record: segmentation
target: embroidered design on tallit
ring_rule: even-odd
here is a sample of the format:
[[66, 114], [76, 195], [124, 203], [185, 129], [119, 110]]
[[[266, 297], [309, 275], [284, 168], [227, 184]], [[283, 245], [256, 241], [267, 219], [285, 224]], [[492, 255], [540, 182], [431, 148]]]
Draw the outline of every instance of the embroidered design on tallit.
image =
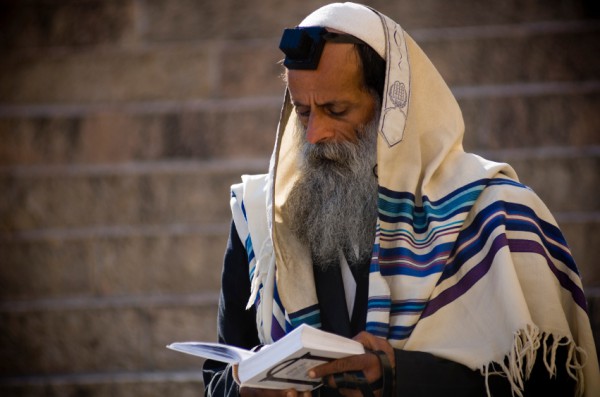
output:
[[[403, 36], [403, 32], [401, 28], [387, 17], [381, 16], [387, 43], [386, 50], [386, 66], [388, 70], [386, 74], [386, 94], [383, 99], [382, 115], [379, 129], [390, 147], [400, 142], [403, 138], [408, 109], [408, 105], [410, 94], [410, 70], [406, 45]], [[391, 74], [389, 68], [396, 66], [398, 80], [389, 81]], [[390, 36], [393, 37], [393, 43], [395, 48], [391, 48]]]

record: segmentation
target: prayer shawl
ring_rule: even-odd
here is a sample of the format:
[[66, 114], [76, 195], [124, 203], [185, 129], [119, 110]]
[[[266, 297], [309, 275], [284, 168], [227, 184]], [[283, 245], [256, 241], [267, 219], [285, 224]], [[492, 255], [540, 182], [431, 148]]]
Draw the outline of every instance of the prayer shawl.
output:
[[[564, 239], [548, 209], [530, 189], [519, 183], [516, 174], [508, 165], [491, 162], [462, 150], [464, 125], [459, 106], [443, 79], [416, 43], [391, 19], [367, 7], [351, 3], [327, 5], [307, 17], [299, 26], [323, 26], [351, 34], [371, 45], [386, 61], [387, 67], [377, 146], [378, 180], [378, 215], [370, 272], [366, 331], [388, 340], [394, 348], [428, 352], [481, 371], [486, 376], [496, 372], [508, 377], [514, 394], [521, 395], [524, 380], [528, 378], [538, 350], [543, 348], [545, 365], [550, 373], [555, 373], [557, 365], [567, 365], [569, 373], [578, 380], [578, 394], [600, 395], [598, 364], [579, 273]], [[293, 140], [294, 114], [287, 91], [268, 175], [243, 176], [243, 183], [232, 187], [232, 208], [235, 224], [248, 253], [252, 290], [249, 304], [257, 308], [257, 328], [262, 342], [270, 343], [304, 322], [319, 328], [320, 317], [309, 250], [298, 241], [282, 221], [281, 209], [297, 177], [297, 150]], [[569, 346], [569, 362], [556, 363], [553, 356], [559, 344]]]

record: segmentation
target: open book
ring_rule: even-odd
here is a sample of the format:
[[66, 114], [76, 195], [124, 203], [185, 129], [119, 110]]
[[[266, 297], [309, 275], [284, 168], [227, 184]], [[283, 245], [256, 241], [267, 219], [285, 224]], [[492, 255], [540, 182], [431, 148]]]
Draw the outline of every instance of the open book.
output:
[[206, 342], [181, 342], [168, 345], [170, 349], [231, 364], [238, 364], [238, 377], [242, 386], [259, 388], [280, 389], [294, 388], [300, 391], [311, 390], [321, 385], [321, 379], [308, 379], [307, 372], [311, 368], [337, 358], [364, 353], [364, 348], [362, 344], [353, 340], [317, 329], [307, 325], [303, 324], [273, 344], [265, 346], [261, 350], [254, 352], [235, 347], [222, 344]]

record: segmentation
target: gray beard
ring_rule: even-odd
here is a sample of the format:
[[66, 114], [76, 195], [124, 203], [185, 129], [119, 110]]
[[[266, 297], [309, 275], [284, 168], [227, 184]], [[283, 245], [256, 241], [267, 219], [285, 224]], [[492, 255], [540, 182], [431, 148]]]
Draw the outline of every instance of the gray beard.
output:
[[305, 139], [305, 129], [299, 122], [296, 127], [295, 138], [300, 151], [299, 178], [293, 187], [283, 209], [284, 216], [288, 226], [301, 242], [309, 247], [313, 263], [323, 269], [339, 265], [341, 251], [351, 266], [368, 263], [371, 256], [375, 234], [377, 214], [377, 180], [374, 170], [376, 164], [377, 116], [368, 125], [357, 131], [358, 143], [343, 142], [310, 144]]

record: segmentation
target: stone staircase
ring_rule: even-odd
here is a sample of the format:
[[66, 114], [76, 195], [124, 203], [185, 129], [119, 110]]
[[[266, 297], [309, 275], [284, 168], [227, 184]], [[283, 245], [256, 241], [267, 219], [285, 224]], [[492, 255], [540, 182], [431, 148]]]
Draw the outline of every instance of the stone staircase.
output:
[[[202, 394], [201, 361], [163, 348], [173, 340], [214, 339], [221, 262], [229, 225], [228, 188], [243, 173], [265, 172], [271, 152], [283, 89], [277, 46], [281, 29], [294, 25], [323, 1], [305, 1], [81, 0], [0, 1], [0, 256], [0, 396], [194, 396]], [[600, 201], [600, 31], [600, 14], [591, 1], [538, 0], [502, 2], [424, 0], [386, 1], [365, 2], [400, 22], [429, 55], [455, 93], [463, 109], [467, 130], [465, 149], [513, 164], [523, 181], [537, 191], [557, 217], [582, 272], [594, 325], [600, 332]]]

